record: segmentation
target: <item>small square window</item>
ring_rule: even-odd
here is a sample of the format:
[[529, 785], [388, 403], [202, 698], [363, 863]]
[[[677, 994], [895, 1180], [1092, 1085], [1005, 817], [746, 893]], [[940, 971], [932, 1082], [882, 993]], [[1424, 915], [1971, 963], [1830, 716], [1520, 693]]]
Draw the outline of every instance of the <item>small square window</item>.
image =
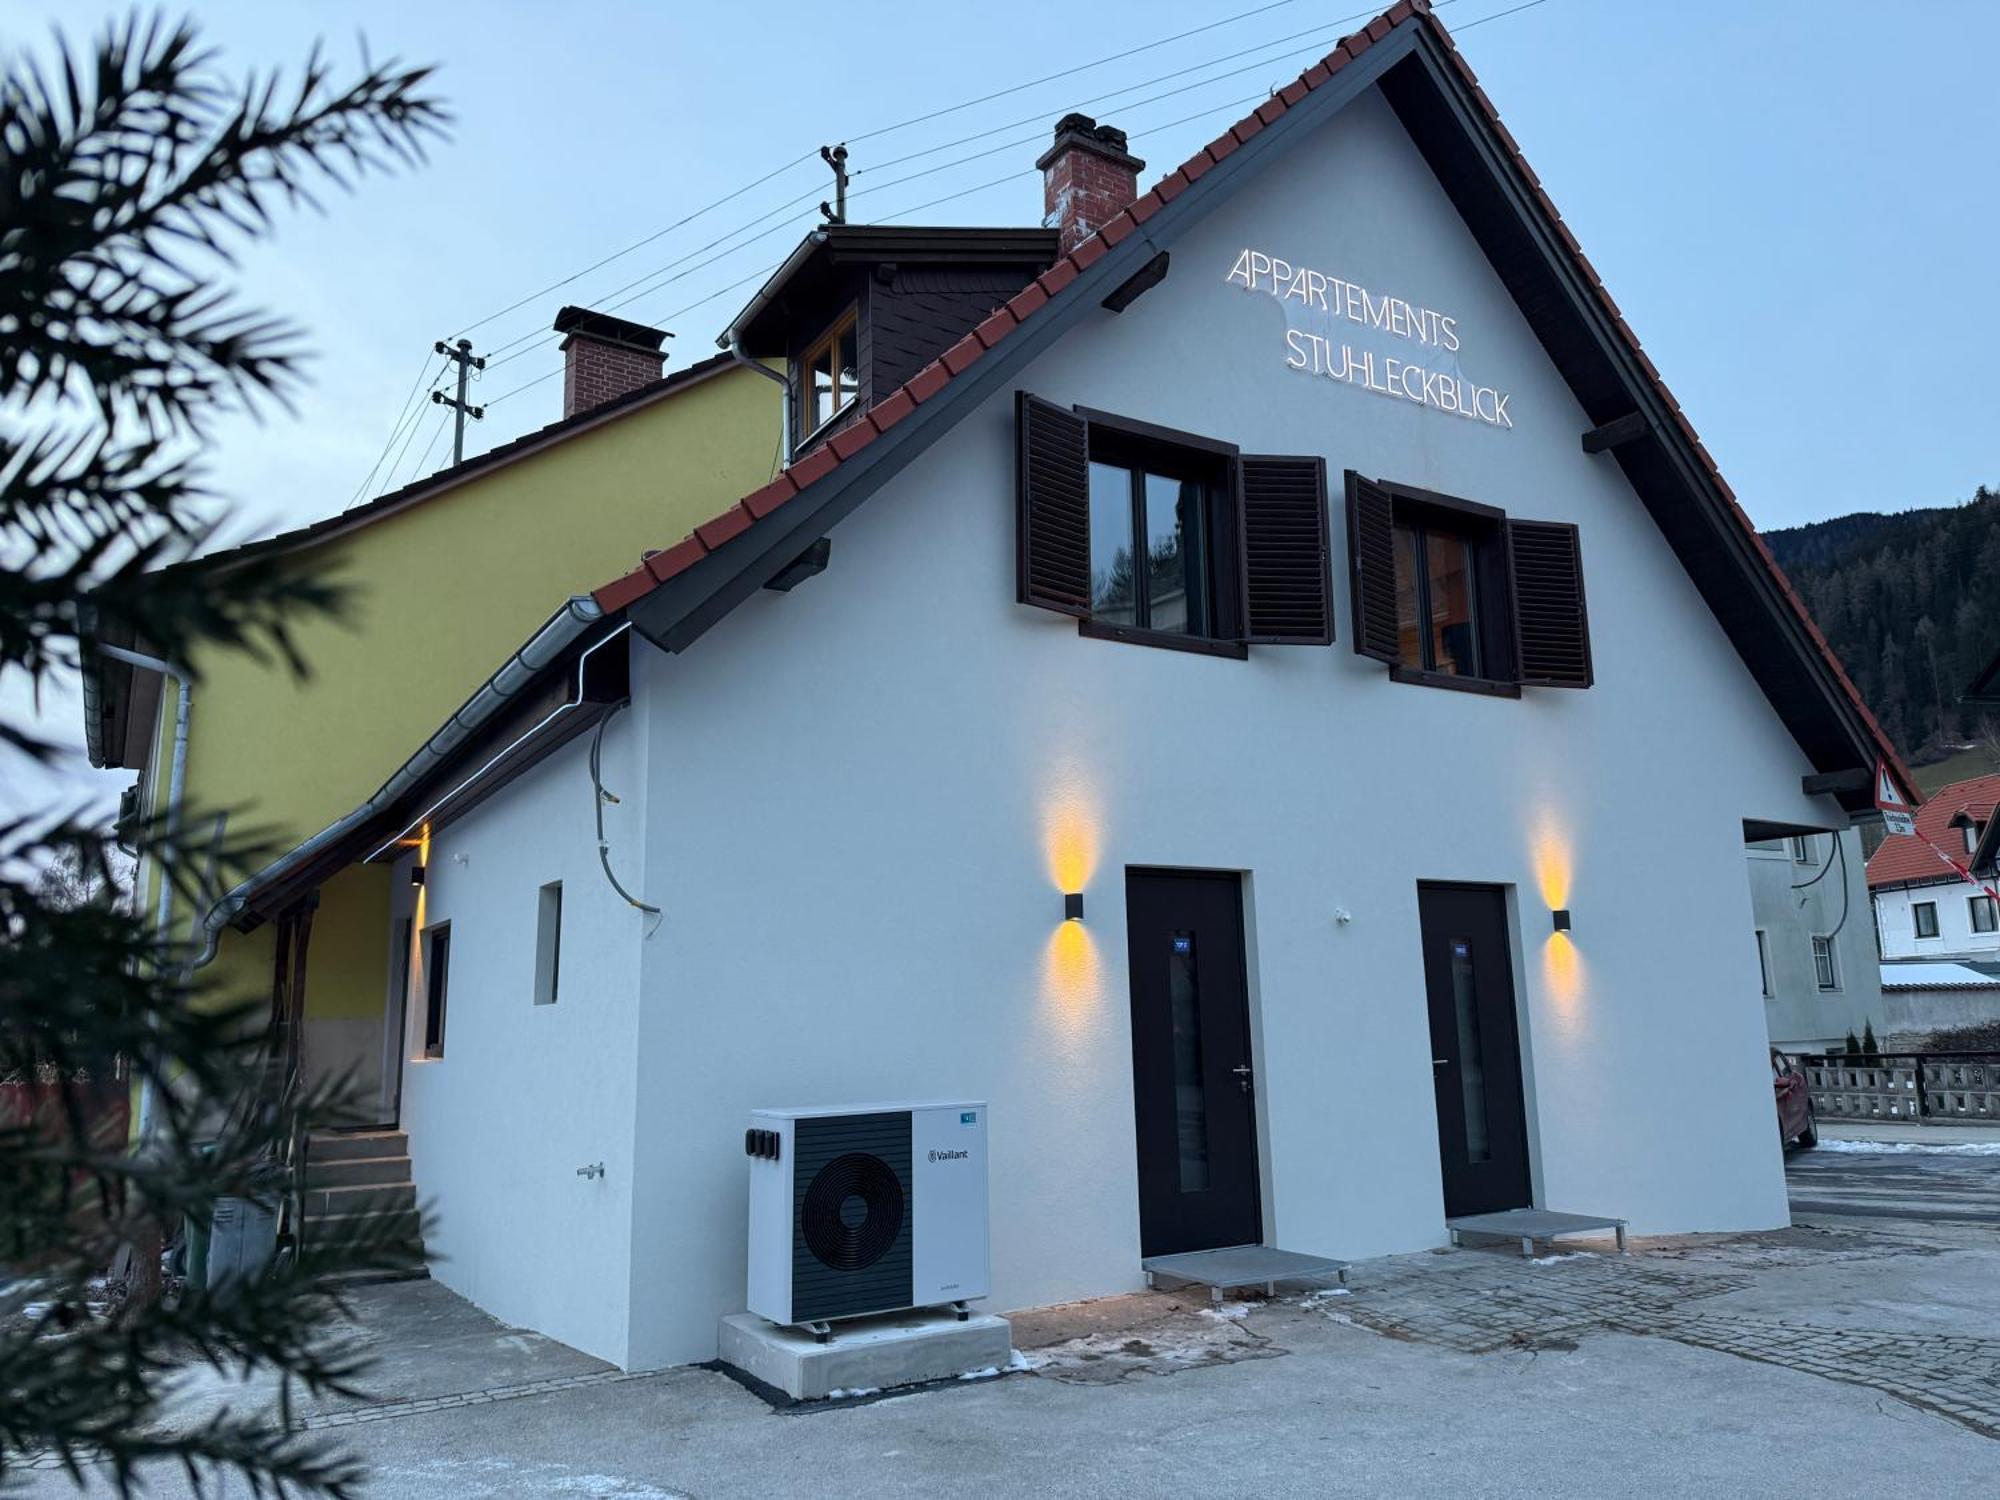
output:
[[1802, 865], [1815, 865], [1817, 861], [1810, 836], [1794, 836], [1791, 841], [1794, 861]]
[[538, 892], [537, 934], [534, 977], [534, 1004], [553, 1005], [557, 1002], [560, 970], [562, 903], [562, 884], [558, 881], [543, 885]]
[[1812, 947], [1817, 986], [1821, 991], [1833, 991], [1839, 988], [1838, 975], [1834, 950], [1831, 936], [1813, 935]]
[[1994, 898], [1988, 895], [1970, 897], [1968, 902], [1971, 930], [1976, 933], [1993, 933], [2000, 927], [2000, 914], [1996, 914], [1996, 904]]
[[449, 960], [450, 926], [446, 923], [427, 929], [424, 938], [424, 972], [426, 1001], [423, 1054], [428, 1059], [441, 1059], [444, 1054], [444, 1044]]
[[1936, 902], [1915, 902], [1912, 907], [1915, 936], [1920, 939], [1936, 938], [1939, 934]]

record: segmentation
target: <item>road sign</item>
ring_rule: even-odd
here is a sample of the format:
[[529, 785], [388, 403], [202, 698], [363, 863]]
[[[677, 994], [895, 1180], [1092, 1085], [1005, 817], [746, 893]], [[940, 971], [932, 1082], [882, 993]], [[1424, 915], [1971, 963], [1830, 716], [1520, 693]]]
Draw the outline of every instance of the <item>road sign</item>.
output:
[[1876, 771], [1876, 785], [1875, 804], [1882, 815], [1885, 827], [1890, 834], [1913, 837], [1916, 831], [1914, 819], [1911, 809], [1883, 761], [1878, 760]]

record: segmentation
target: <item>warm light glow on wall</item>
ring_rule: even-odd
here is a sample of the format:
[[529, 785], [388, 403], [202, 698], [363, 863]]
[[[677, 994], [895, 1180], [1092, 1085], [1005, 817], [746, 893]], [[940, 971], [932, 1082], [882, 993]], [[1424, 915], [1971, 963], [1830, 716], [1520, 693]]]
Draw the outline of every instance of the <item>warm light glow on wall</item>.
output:
[[1553, 932], [1545, 942], [1542, 954], [1543, 981], [1548, 994], [1558, 1005], [1567, 1009], [1583, 998], [1585, 986], [1585, 965], [1579, 949], [1568, 933]]
[[1087, 1015], [1095, 1010], [1101, 989], [1102, 967], [1099, 951], [1086, 923], [1078, 921], [1057, 922], [1048, 938], [1044, 954], [1042, 983], [1044, 1010], [1058, 1031], [1071, 1036], [1080, 1030]]
[[1098, 859], [1098, 831], [1096, 822], [1086, 807], [1082, 792], [1071, 790], [1052, 798], [1044, 813], [1044, 843], [1049, 877], [1057, 891], [1065, 894], [1082, 892], [1087, 888]]
[[1553, 813], [1545, 810], [1538, 817], [1531, 833], [1531, 851], [1534, 876], [1540, 896], [1550, 911], [1569, 908], [1573, 873], [1572, 846], [1567, 833]]

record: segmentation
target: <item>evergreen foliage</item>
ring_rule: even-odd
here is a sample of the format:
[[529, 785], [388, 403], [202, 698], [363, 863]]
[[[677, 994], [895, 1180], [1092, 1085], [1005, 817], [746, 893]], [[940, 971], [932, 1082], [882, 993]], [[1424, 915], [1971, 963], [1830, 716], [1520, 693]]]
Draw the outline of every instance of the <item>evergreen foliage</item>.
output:
[[1982, 734], [1983, 720], [2000, 716], [1958, 704], [1958, 695], [2000, 649], [2000, 493], [1982, 485], [1966, 505], [1893, 514], [1860, 513], [1765, 534], [1766, 542], [1799, 591], [1866, 701], [1900, 749], [1920, 760]]
[[[133, 17], [84, 46], [56, 36], [45, 65], [17, 47], [0, 60], [0, 672], [36, 686], [88, 667], [100, 631], [183, 665], [216, 648], [269, 652], [302, 673], [286, 624], [300, 612], [337, 609], [339, 591], [312, 575], [261, 562], [219, 571], [196, 560], [218, 517], [202, 482], [201, 452], [217, 415], [283, 402], [299, 378], [301, 345], [294, 327], [241, 307], [228, 283], [233, 248], [270, 231], [274, 210], [311, 203], [314, 189], [415, 159], [445, 119], [422, 70], [367, 62], [343, 84], [316, 51], [298, 75], [228, 79], [189, 25]], [[268, 997], [229, 1003], [198, 993], [191, 952], [118, 898], [111, 831], [58, 809], [0, 825], [0, 1425], [0, 1489], [25, 1459], [51, 1457], [76, 1480], [133, 1492], [146, 1462], [177, 1463], [198, 1486], [226, 1471], [260, 1494], [302, 1489], [351, 1494], [357, 1467], [300, 1436], [289, 1423], [295, 1391], [347, 1391], [359, 1366], [329, 1335], [340, 1308], [332, 1272], [386, 1263], [384, 1235], [296, 1245], [272, 1274], [158, 1296], [158, 1248], [189, 1216], [205, 1220], [222, 1197], [267, 1201], [296, 1189], [274, 1168], [305, 1129], [328, 1120], [341, 1094], [273, 1070]], [[162, 825], [135, 831], [136, 852], [165, 872], [186, 911], [205, 911], [219, 883], [271, 853], [246, 840], [213, 854]], [[198, 1423], [175, 1422], [162, 1397], [179, 1368], [199, 1360], [278, 1398], [277, 1422], [246, 1401]], [[153, 1128], [130, 1150], [122, 1105], [128, 1076], [156, 1100]], [[52, 759], [57, 751], [24, 724], [0, 722], [0, 758]]]

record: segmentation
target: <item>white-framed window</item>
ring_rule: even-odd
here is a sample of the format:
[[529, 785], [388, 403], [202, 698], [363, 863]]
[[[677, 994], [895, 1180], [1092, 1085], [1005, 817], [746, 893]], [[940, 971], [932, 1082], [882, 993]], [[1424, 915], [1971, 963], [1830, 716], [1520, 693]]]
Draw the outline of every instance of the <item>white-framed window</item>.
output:
[[560, 973], [562, 901], [562, 882], [554, 881], [539, 887], [533, 999], [536, 1005], [553, 1005], [557, 1002]]
[[1978, 825], [1971, 823], [1966, 823], [1962, 830], [1964, 840], [1965, 852], [1972, 853], [1976, 851], [1980, 835], [1980, 829]]
[[1993, 896], [1981, 894], [1968, 898], [1968, 910], [1971, 930], [1975, 933], [1992, 933], [2000, 929], [2000, 912], [1996, 912], [1996, 904]]
[[1915, 936], [1919, 939], [1933, 939], [1939, 937], [1939, 928], [1936, 902], [1932, 901], [1913, 902], [1911, 909]]
[[1839, 979], [1833, 943], [1831, 936], [1815, 934], [1811, 941], [1817, 987], [1823, 991], [1834, 991], [1839, 989]]
[[1766, 931], [1762, 929], [1756, 929], [1755, 934], [1757, 954], [1760, 972], [1761, 992], [1763, 996], [1769, 997], [1773, 994], [1767, 936]]
[[1816, 860], [1810, 836], [1793, 836], [1791, 841], [1793, 860], [1802, 865], [1814, 865]]

